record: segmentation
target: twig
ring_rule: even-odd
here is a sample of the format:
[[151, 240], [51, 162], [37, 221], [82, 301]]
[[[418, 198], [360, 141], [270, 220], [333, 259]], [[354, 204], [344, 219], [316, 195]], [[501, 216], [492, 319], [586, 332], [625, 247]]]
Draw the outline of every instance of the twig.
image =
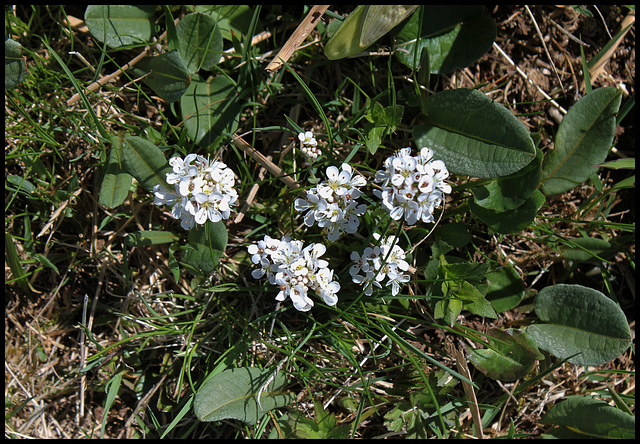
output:
[[274, 72], [281, 68], [283, 65], [299, 47], [300, 45], [316, 26], [323, 14], [330, 5], [314, 5], [309, 13], [296, 29], [279, 52], [267, 66], [265, 69], [268, 72]]
[[529, 15], [533, 23], [544, 49], [546, 55], [550, 63], [554, 73], [558, 81], [563, 92], [565, 91], [563, 84], [556, 69], [555, 64], [549, 52], [545, 42], [542, 34], [538, 26], [537, 22], [530, 9], [526, 4], [525, 8]]
[[562, 107], [545, 92], [526, 75], [512, 60], [499, 46], [495, 41], [492, 46], [515, 68], [518, 73], [532, 85], [548, 100], [564, 114], [567, 114], [567, 111]]
[[300, 185], [298, 184], [280, 168], [268, 159], [261, 153], [250, 145], [241, 137], [236, 135], [233, 139], [235, 146], [247, 154], [259, 164], [262, 166], [274, 176], [279, 179], [291, 189], [295, 191], [300, 189]]

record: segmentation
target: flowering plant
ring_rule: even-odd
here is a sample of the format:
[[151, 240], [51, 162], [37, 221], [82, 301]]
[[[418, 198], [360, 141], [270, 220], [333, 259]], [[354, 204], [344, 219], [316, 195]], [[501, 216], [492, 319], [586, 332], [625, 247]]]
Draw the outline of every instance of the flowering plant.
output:
[[388, 210], [392, 219], [399, 220], [404, 216], [405, 221], [411, 225], [420, 220], [426, 223], [434, 222], [434, 210], [443, 203], [444, 195], [451, 193], [451, 186], [443, 181], [450, 175], [443, 161], [433, 159], [434, 154], [431, 149], [424, 147], [417, 156], [411, 156], [411, 148], [402, 148], [394, 155], [387, 158], [384, 163], [385, 169], [376, 171], [375, 182], [382, 182], [381, 189], [373, 192], [382, 199], [383, 206]]
[[306, 199], [299, 198], [294, 202], [294, 206], [297, 211], [307, 211], [304, 220], [305, 225], [312, 226], [316, 223], [321, 227], [329, 227], [328, 238], [332, 242], [338, 239], [341, 232], [352, 233], [356, 232], [360, 222], [358, 217], [364, 214], [366, 210], [366, 204], [358, 204], [357, 200], [361, 193], [358, 188], [367, 184], [364, 177], [354, 172], [351, 166], [345, 163], [341, 165], [342, 171], [334, 166], [328, 167], [326, 171], [327, 180], [320, 183], [315, 187], [308, 190]]
[[261, 241], [248, 247], [248, 251], [252, 256], [252, 262], [260, 267], [252, 271], [252, 277], [258, 279], [266, 275], [270, 284], [278, 286], [280, 290], [275, 299], [279, 301], [283, 301], [290, 297], [295, 308], [300, 311], [309, 311], [315, 303], [308, 295], [309, 288], [324, 300], [327, 305], [333, 306], [338, 302], [337, 293], [340, 288], [340, 284], [333, 280], [333, 270], [329, 269], [327, 260], [319, 259], [325, 252], [327, 247], [318, 243], [313, 243], [305, 247], [302, 241], [290, 240], [289, 236], [278, 240], [266, 235]]
[[166, 183], [175, 185], [173, 191], [160, 184], [155, 185], [153, 189], [155, 197], [154, 204], [159, 205], [166, 204], [172, 206], [171, 214], [176, 219], [181, 219], [181, 226], [189, 231], [196, 223], [202, 225], [208, 220], [215, 222], [229, 218], [231, 206], [237, 203], [238, 195], [234, 187], [235, 181], [233, 171], [222, 162], [215, 160], [211, 161], [201, 155], [189, 154], [183, 159], [179, 157], [174, 157], [168, 160], [174, 171], [166, 174]]
[[396, 236], [391, 235], [381, 240], [381, 235], [377, 233], [372, 234], [376, 240], [380, 242], [380, 246], [366, 247], [361, 255], [356, 251], [351, 252], [351, 259], [354, 263], [349, 270], [353, 282], [365, 286], [365, 295], [371, 295], [373, 291], [373, 285], [382, 288], [381, 282], [387, 277], [386, 286], [392, 285], [392, 295], [395, 296], [399, 293], [400, 288], [400, 284], [408, 282], [411, 277], [407, 274], [401, 272], [409, 270], [409, 265], [405, 260], [405, 252], [396, 242]]
[[301, 151], [304, 156], [309, 163], [313, 163], [318, 157], [321, 153], [320, 149], [317, 146], [317, 141], [314, 136], [312, 131], [306, 131], [298, 134], [298, 138], [301, 143]]

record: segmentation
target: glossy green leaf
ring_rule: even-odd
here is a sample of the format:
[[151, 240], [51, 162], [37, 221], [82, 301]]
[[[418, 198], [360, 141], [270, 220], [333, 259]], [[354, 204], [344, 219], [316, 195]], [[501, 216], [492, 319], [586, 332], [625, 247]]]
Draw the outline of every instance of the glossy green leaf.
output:
[[541, 418], [540, 423], [560, 426], [564, 429], [552, 429], [545, 433], [545, 437], [583, 438], [588, 437], [594, 439], [635, 439], [635, 417], [603, 401], [587, 396], [572, 396], [552, 406], [546, 414]]
[[6, 37], [5, 42], [5, 90], [13, 88], [23, 81], [26, 77], [28, 73], [27, 72], [26, 64], [21, 52], [22, 46], [17, 42]]
[[147, 231], [143, 230], [137, 232], [129, 233], [125, 238], [125, 244], [132, 247], [162, 244], [171, 243], [179, 240], [179, 236], [167, 231]]
[[351, 56], [366, 49], [412, 14], [416, 9], [418, 5], [358, 5], [344, 21], [334, 35], [330, 38], [325, 47], [325, 55], [330, 60], [335, 60]]
[[112, 48], [135, 44], [144, 44], [149, 42], [154, 34], [154, 24], [152, 18], [155, 11], [155, 6], [107, 5], [90, 5], [86, 8], [84, 19], [93, 37]]
[[535, 191], [539, 184], [541, 173], [542, 151], [536, 148], [536, 158], [522, 169], [508, 176], [501, 177], [477, 188], [472, 189], [475, 204], [487, 209], [501, 212], [513, 210], [523, 205]]
[[535, 345], [522, 331], [510, 329], [505, 330], [491, 329], [487, 335], [488, 347], [483, 349], [466, 348], [469, 361], [484, 374], [493, 379], [505, 381], [511, 381], [522, 378], [532, 370], [536, 360], [544, 358]]
[[464, 68], [480, 58], [490, 49], [496, 37], [496, 26], [493, 20], [485, 14], [482, 5], [475, 6], [471, 5], [424, 5], [422, 11], [422, 30], [420, 34], [420, 13], [414, 14], [398, 31], [396, 38], [396, 49], [394, 53], [398, 60], [411, 69], [417, 69], [419, 65], [416, 58], [421, 56], [423, 49], [427, 49], [429, 60], [429, 69], [431, 73], [446, 73], [458, 68]]
[[606, 87], [593, 90], [571, 107], [563, 119], [558, 129], [555, 140], [555, 147], [545, 154], [542, 172], [542, 190], [547, 196], [563, 193], [581, 184], [598, 171], [598, 165], [604, 161], [612, 145], [616, 126], [616, 115], [619, 109], [621, 101], [621, 91], [612, 87]]
[[239, 121], [240, 105], [237, 100], [236, 87], [232, 81], [224, 76], [211, 77], [206, 81], [202, 81], [199, 76], [194, 75], [190, 86], [180, 101], [183, 121], [189, 135], [199, 146], [206, 146], [215, 145], [218, 140], [226, 134], [231, 134], [236, 130]]
[[202, 273], [209, 273], [215, 269], [218, 265], [219, 258], [224, 254], [228, 239], [228, 233], [226, 227], [222, 221], [214, 223], [208, 222], [203, 226], [198, 225], [190, 230], [188, 236], [188, 246], [183, 256], [182, 261], [193, 269]]
[[525, 291], [525, 287], [522, 279], [517, 272], [511, 265], [507, 265], [486, 275], [489, 287], [485, 298], [489, 300], [492, 306], [497, 313], [508, 311], [518, 306], [524, 297]]
[[160, 184], [168, 188], [170, 187], [166, 182], [166, 173], [172, 171], [162, 151], [152, 143], [146, 140], [136, 136], [125, 136], [123, 140], [122, 147], [123, 161], [126, 171], [134, 177], [147, 191], [152, 191], [155, 185]]
[[180, 54], [187, 68], [189, 74], [195, 74], [199, 69], [210, 70], [219, 63], [223, 48], [222, 36], [215, 20], [211, 16], [197, 13], [192, 13], [184, 17], [177, 26], [176, 31], [178, 36], [180, 47]]
[[133, 178], [129, 173], [125, 171], [122, 161], [122, 144], [123, 138], [115, 135], [112, 139], [112, 145], [109, 158], [100, 190], [99, 197], [99, 202], [107, 208], [114, 208], [124, 203], [128, 195]]
[[429, 97], [423, 105], [425, 114], [426, 124], [414, 126], [413, 135], [418, 147], [428, 147], [434, 150], [436, 159], [443, 160], [451, 174], [485, 178], [490, 178], [510, 175], [528, 165], [536, 156], [534, 144], [526, 128], [511, 112], [501, 105], [493, 101], [479, 90], [455, 89], [444, 91]]
[[182, 97], [187, 90], [191, 82], [188, 70], [178, 51], [172, 51], [155, 56], [143, 58], [131, 71], [138, 77], [143, 77], [142, 81], [146, 84], [163, 100], [168, 103], [173, 103]]
[[296, 398], [293, 394], [282, 389], [287, 383], [285, 376], [280, 373], [276, 374], [274, 379], [269, 382], [272, 372], [257, 368], [246, 367], [225, 370], [213, 376], [205, 381], [196, 394], [194, 404], [194, 411], [199, 420], [207, 422], [228, 419], [236, 419], [253, 426], [270, 410], [285, 406]]
[[531, 325], [527, 328], [527, 332], [537, 343], [539, 347], [562, 359], [577, 355], [569, 359], [570, 363], [585, 365], [599, 365], [609, 362], [625, 351], [631, 345], [631, 333], [626, 317], [618, 305], [599, 291], [578, 285], [561, 284], [545, 288], [536, 297], [534, 307], [536, 314], [543, 323]]
[[545, 201], [545, 197], [539, 190], [535, 190], [531, 196], [526, 200], [524, 204], [514, 210], [504, 211], [495, 211], [480, 207], [472, 201], [469, 202], [469, 206], [473, 214], [495, 231], [504, 234], [516, 233], [525, 229], [533, 222], [538, 211]]

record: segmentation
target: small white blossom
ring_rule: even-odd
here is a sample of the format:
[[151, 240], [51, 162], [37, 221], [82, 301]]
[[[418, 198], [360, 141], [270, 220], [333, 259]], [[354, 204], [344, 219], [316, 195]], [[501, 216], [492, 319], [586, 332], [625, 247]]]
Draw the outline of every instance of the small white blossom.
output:
[[309, 311], [315, 304], [308, 294], [309, 290], [313, 290], [317, 296], [322, 298], [327, 305], [334, 306], [338, 300], [337, 294], [340, 288], [339, 282], [333, 280], [334, 271], [328, 268], [328, 261], [319, 258], [326, 252], [326, 248], [323, 244], [313, 243], [305, 247], [302, 241], [292, 241], [287, 237], [278, 240], [265, 236], [263, 240], [249, 246], [247, 250], [251, 257], [252, 262], [260, 267], [252, 271], [252, 277], [258, 279], [266, 275], [270, 284], [278, 286], [279, 290], [276, 296], [276, 300], [283, 301], [289, 298], [298, 311]]
[[386, 277], [387, 281], [386, 286], [392, 285], [392, 295], [395, 296], [399, 293], [401, 285], [409, 281], [410, 276], [401, 272], [409, 270], [409, 265], [405, 260], [405, 252], [396, 242], [396, 237], [392, 235], [383, 240], [378, 233], [374, 233], [374, 237], [381, 245], [365, 248], [361, 256], [357, 251], [351, 252], [351, 259], [354, 263], [350, 269], [349, 272], [352, 277], [352, 281], [365, 287], [365, 294], [369, 296], [372, 294], [374, 286], [382, 289], [382, 282]]
[[323, 181], [307, 191], [306, 199], [298, 198], [294, 203], [294, 207], [297, 211], [306, 212], [304, 219], [305, 225], [312, 226], [317, 223], [320, 228], [328, 228], [327, 238], [331, 241], [337, 240], [342, 232], [353, 233], [357, 231], [360, 222], [359, 217], [366, 212], [367, 204], [359, 204], [357, 199], [362, 195], [358, 188], [367, 184], [363, 176], [356, 174], [351, 166], [345, 163], [341, 165], [341, 170], [334, 166], [328, 167], [326, 171], [327, 180]]
[[445, 194], [451, 193], [451, 186], [445, 182], [449, 175], [448, 171], [443, 161], [433, 159], [433, 150], [423, 147], [417, 156], [411, 156], [411, 148], [404, 148], [385, 160], [383, 170], [377, 170], [374, 181], [381, 184], [381, 190], [375, 190], [374, 194], [381, 198], [383, 207], [387, 209], [392, 219], [397, 220], [404, 219], [408, 224], [413, 225], [419, 220], [425, 223], [433, 222], [435, 209], [441, 206]]
[[306, 132], [298, 134], [298, 138], [301, 143], [301, 147], [300, 150], [305, 157], [309, 163], [313, 163], [317, 159], [321, 153], [320, 149], [317, 146], [317, 141], [314, 137], [313, 132], [307, 130]]
[[170, 190], [160, 184], [154, 186], [155, 205], [168, 205], [172, 207], [171, 215], [176, 219], [180, 219], [182, 228], [189, 230], [197, 224], [202, 225], [207, 221], [216, 222], [230, 217], [231, 207], [237, 203], [238, 195], [234, 187], [235, 180], [233, 171], [222, 162], [215, 160], [211, 161], [203, 156], [189, 153], [184, 160], [179, 157], [173, 157], [168, 161], [173, 171], [166, 175], [167, 184], [174, 185], [174, 190]]

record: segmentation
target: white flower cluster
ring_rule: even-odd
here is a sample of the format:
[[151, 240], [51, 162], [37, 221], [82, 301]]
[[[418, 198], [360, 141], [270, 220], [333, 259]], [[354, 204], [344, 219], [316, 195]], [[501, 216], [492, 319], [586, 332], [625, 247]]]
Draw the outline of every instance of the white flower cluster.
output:
[[[405, 260], [405, 252], [400, 246], [396, 244], [396, 237], [392, 235], [382, 241], [379, 246], [366, 247], [361, 256], [356, 250], [351, 253], [351, 260], [356, 263], [349, 270], [353, 282], [357, 284], [362, 284], [365, 288], [365, 294], [370, 296], [373, 291], [373, 285], [382, 288], [381, 282], [387, 277], [388, 280], [385, 286], [392, 285], [392, 295], [395, 296], [399, 293], [401, 284], [408, 282], [411, 277], [407, 274], [401, 274], [409, 269], [409, 265]], [[379, 241], [381, 236], [377, 233], [374, 234], [375, 239]], [[361, 271], [364, 275], [359, 274]]]
[[374, 190], [374, 194], [382, 199], [383, 205], [389, 212], [392, 219], [399, 220], [403, 217], [409, 225], [421, 220], [426, 223], [433, 222], [435, 208], [440, 207], [445, 195], [451, 192], [451, 186], [443, 181], [450, 175], [443, 161], [439, 160], [433, 160], [433, 151], [425, 146], [417, 156], [411, 156], [411, 148], [402, 148], [394, 155], [387, 158], [384, 163], [385, 170], [378, 170], [375, 176], [375, 182], [382, 182], [381, 190]]
[[328, 261], [319, 259], [325, 252], [327, 247], [318, 243], [313, 243], [303, 248], [303, 241], [293, 241], [286, 237], [278, 240], [265, 235], [264, 239], [248, 247], [248, 251], [252, 256], [252, 262], [260, 267], [253, 270], [251, 274], [255, 279], [259, 279], [266, 274], [270, 284], [279, 286], [280, 291], [276, 297], [277, 301], [283, 301], [290, 297], [295, 308], [300, 311], [309, 311], [315, 303], [308, 297], [308, 290], [311, 289], [324, 300], [327, 305], [333, 306], [338, 302], [337, 293], [340, 289], [340, 284], [333, 280], [334, 271], [328, 268]]
[[355, 233], [360, 223], [359, 218], [366, 210], [366, 204], [358, 205], [358, 197], [362, 194], [358, 188], [367, 184], [365, 178], [358, 174], [354, 175], [353, 167], [344, 163], [341, 171], [335, 166], [328, 167], [326, 171], [327, 180], [320, 183], [307, 191], [306, 200], [298, 197], [294, 203], [295, 209], [300, 212], [307, 211], [304, 220], [305, 225], [312, 226], [317, 222], [319, 227], [329, 227], [328, 238], [332, 242], [339, 238], [340, 232]]
[[298, 134], [298, 138], [301, 142], [301, 146], [300, 150], [309, 162], [312, 163], [316, 160], [321, 153], [320, 149], [317, 146], [317, 141], [314, 137], [312, 131], [306, 131], [306, 132]]
[[174, 157], [168, 160], [174, 171], [166, 174], [166, 182], [175, 186], [175, 192], [159, 184], [154, 187], [155, 205], [172, 205], [172, 216], [176, 219], [181, 219], [181, 226], [185, 229], [191, 229], [195, 223], [203, 224], [208, 220], [216, 222], [230, 217], [230, 207], [237, 203], [238, 195], [234, 187], [235, 178], [231, 169], [225, 163], [215, 160], [211, 161], [201, 155], [189, 154], [183, 159], [179, 157]]

